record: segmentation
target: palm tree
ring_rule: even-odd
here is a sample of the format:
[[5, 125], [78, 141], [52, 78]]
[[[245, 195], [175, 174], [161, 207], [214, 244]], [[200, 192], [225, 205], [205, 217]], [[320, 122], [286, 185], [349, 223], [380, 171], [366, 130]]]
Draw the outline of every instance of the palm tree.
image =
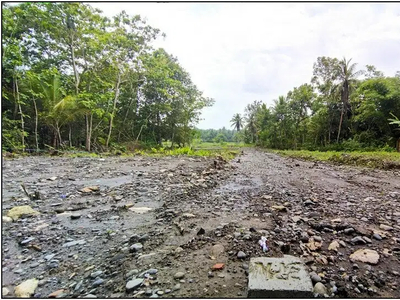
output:
[[353, 85], [356, 81], [357, 77], [362, 74], [363, 71], [360, 70], [358, 71], [355, 70], [357, 65], [356, 63], [350, 64], [352, 59], [347, 60], [344, 57], [339, 63], [337, 69], [338, 75], [339, 81], [340, 79], [342, 109], [337, 139], [337, 143], [339, 140], [343, 119], [345, 111], [348, 118], [351, 116], [351, 106], [349, 101], [350, 93]]
[[243, 126], [242, 122], [243, 120], [240, 114], [238, 113], [234, 115], [230, 122], [231, 122], [231, 126], [233, 127], [239, 132], [240, 130]]
[[392, 113], [389, 114], [394, 118], [390, 119], [387, 120], [391, 121], [389, 124], [399, 125], [400, 128], [400, 122], [399, 118], [398, 118]]
[[[397, 130], [400, 130], [400, 124], [400, 120], [392, 113], [390, 113], [393, 118], [394, 119], [390, 119], [388, 120], [392, 122], [388, 123], [391, 124], [398, 125], [399, 127]], [[399, 137], [396, 143], [396, 148], [399, 153], [400, 151], [400, 137]]]
[[255, 117], [255, 114], [251, 114], [247, 119], [247, 128], [249, 131], [251, 135], [251, 139], [252, 143], [256, 142], [257, 136], [257, 129]]
[[[50, 75], [47, 79], [45, 78], [39, 82], [43, 96], [45, 112], [42, 113], [46, 122], [54, 131], [53, 147], [61, 146], [62, 142], [61, 133], [61, 128], [68, 123], [72, 122], [80, 111], [75, 96], [65, 95], [63, 94], [63, 90], [61, 86], [61, 79], [59, 74], [55, 73]], [[71, 147], [71, 128], [70, 126], [69, 135], [70, 145]]]

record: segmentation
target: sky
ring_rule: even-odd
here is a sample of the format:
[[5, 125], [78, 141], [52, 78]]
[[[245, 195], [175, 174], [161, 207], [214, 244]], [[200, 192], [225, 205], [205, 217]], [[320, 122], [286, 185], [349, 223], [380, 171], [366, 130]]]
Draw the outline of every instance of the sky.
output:
[[124, 10], [131, 15], [138, 14], [146, 18], [148, 24], [159, 29], [166, 34], [166, 38], [157, 40], [153, 47], [162, 47], [169, 53], [177, 57], [182, 67], [189, 72], [193, 81], [206, 97], [214, 98], [215, 103], [212, 107], [204, 109], [201, 120], [197, 126], [202, 129], [231, 127], [230, 120], [235, 113], [243, 114], [245, 106], [255, 100], [260, 100], [269, 106], [273, 105], [273, 100], [293, 89], [311, 80], [314, 62], [321, 56], [352, 59], [363, 70], [367, 64], [373, 65], [387, 76], [394, 76], [396, 71], [400, 71], [400, 3], [161, 3], [110, 2], [106, 3], [89, 3], [94, 7], [101, 9], [106, 16], [111, 17]]

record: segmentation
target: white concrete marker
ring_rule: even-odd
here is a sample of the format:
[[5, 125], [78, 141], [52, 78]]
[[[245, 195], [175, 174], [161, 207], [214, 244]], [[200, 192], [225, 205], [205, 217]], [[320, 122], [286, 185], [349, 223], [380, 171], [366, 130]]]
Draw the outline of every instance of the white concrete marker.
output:
[[288, 255], [284, 255], [284, 257], [280, 258], [259, 257], [250, 259], [248, 289], [248, 298], [313, 298], [313, 286], [309, 275], [302, 261], [296, 257]]

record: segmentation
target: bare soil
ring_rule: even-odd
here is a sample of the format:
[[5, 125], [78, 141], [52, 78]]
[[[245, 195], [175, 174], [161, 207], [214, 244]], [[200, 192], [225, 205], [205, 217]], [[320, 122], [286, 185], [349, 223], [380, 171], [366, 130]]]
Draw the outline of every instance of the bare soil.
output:
[[[400, 172], [395, 170], [388, 171], [340, 166], [284, 158], [255, 149], [245, 148], [244, 153], [229, 162], [210, 158], [172, 157], [118, 157], [96, 158], [30, 157], [2, 160], [2, 286], [9, 290], [8, 296], [14, 297], [14, 287], [27, 279], [36, 278], [40, 280], [34, 296], [43, 298], [55, 291], [62, 289], [60, 297], [76, 297], [95, 296], [99, 298], [128, 297], [243, 298], [247, 296], [248, 263], [251, 257], [292, 255], [304, 258], [311, 275], [317, 275], [326, 288], [329, 297], [400, 298]], [[376, 250], [380, 256], [378, 264], [373, 265], [350, 260], [349, 255], [361, 248]], [[36, 216], [22, 217], [14, 222], [4, 222], [4, 217], [10, 209], [22, 205], [29, 205], [41, 214]], [[29, 192], [40, 191], [40, 200], [30, 200], [19, 187], [23, 182]], [[144, 278], [142, 285], [127, 292], [126, 283], [136, 277]], [[264, 253], [258, 243], [261, 236], [267, 236], [269, 251]], [[323, 241], [316, 249], [311, 250], [306, 244], [314, 239]], [[333, 240], [343, 241], [337, 251], [327, 249]], [[84, 193], [80, 189], [97, 185], [100, 189]], [[84, 239], [84, 243], [68, 247], [65, 243]], [[224, 263], [223, 270], [211, 270], [216, 263]], [[246, 257], [237, 257], [241, 250]], [[141, 242], [142, 249], [133, 246]], [[146, 275], [140, 273], [154, 268]]]

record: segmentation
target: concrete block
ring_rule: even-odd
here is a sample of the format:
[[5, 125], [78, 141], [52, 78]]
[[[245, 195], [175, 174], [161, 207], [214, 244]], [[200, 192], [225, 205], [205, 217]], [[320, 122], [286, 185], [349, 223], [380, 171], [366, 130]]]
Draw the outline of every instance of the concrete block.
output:
[[248, 293], [248, 298], [313, 298], [313, 286], [309, 275], [305, 268], [305, 266], [299, 258], [285, 254], [284, 257], [279, 258], [259, 257], [250, 259], [249, 270]]

